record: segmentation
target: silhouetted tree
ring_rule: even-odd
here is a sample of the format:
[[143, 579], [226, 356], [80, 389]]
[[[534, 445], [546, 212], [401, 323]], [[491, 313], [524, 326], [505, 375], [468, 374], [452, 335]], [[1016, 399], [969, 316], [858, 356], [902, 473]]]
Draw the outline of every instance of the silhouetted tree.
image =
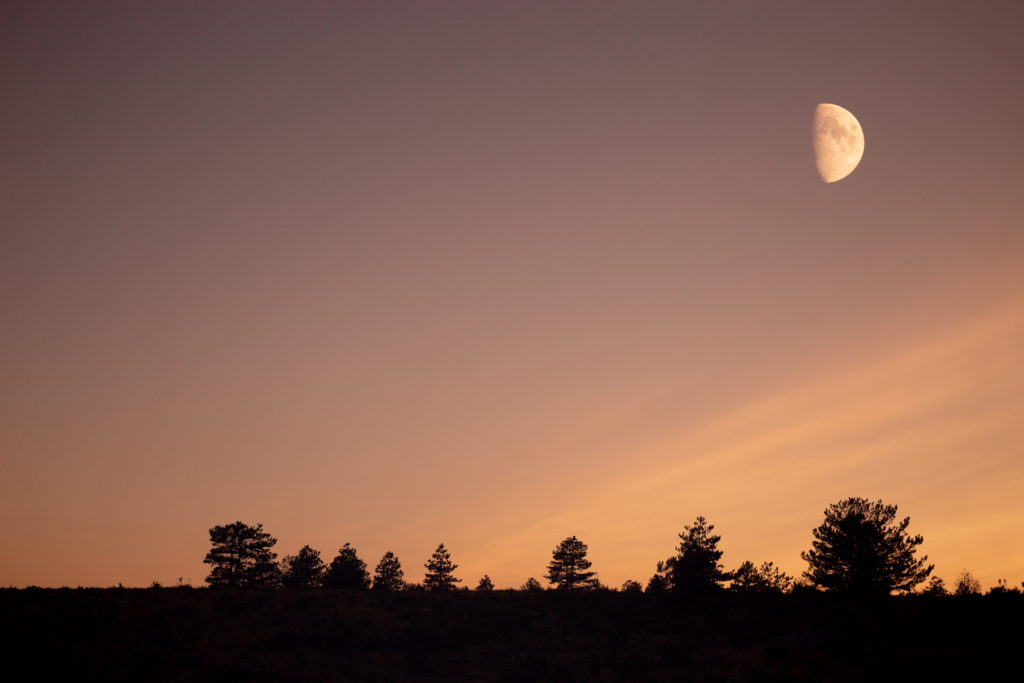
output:
[[730, 587], [733, 590], [743, 592], [759, 591], [761, 588], [759, 574], [755, 565], [749, 561], [744, 561], [733, 573], [732, 583]]
[[209, 531], [212, 547], [203, 562], [212, 566], [206, 581], [212, 587], [243, 588], [262, 588], [275, 587], [279, 582], [280, 570], [275, 561], [277, 556], [271, 549], [277, 541], [262, 529], [262, 524], [250, 526], [238, 521], [231, 524], [213, 527]]
[[449, 552], [441, 542], [425, 566], [427, 570], [424, 580], [424, 586], [427, 590], [442, 591], [453, 590], [461, 580], [453, 576], [453, 572], [458, 566], [451, 562]]
[[964, 569], [958, 577], [957, 582], [954, 589], [953, 594], [958, 596], [971, 595], [980, 595], [982, 588], [980, 581], [973, 576], [970, 572]]
[[785, 593], [790, 592], [792, 585], [793, 577], [787, 574], [777, 567], [770, 561], [762, 563], [758, 570], [762, 583], [767, 592]]
[[764, 562], [758, 567], [751, 562], [745, 561], [732, 574], [732, 580], [731, 589], [742, 592], [768, 592], [785, 593], [790, 590], [792, 583], [792, 577], [786, 574], [771, 562]]
[[668, 569], [664, 561], [658, 561], [656, 568], [656, 573], [649, 579], [645, 591], [649, 593], [662, 593], [668, 591], [671, 586], [668, 577]]
[[620, 590], [623, 592], [642, 592], [643, 588], [641, 584], [637, 581], [633, 580], [626, 580], [622, 585]]
[[564, 590], [585, 589], [592, 589], [597, 587], [598, 583], [596, 572], [588, 571], [592, 564], [586, 557], [588, 546], [573, 536], [563, 540], [553, 551], [553, 557], [548, 566], [548, 572], [545, 577], [551, 584], [557, 584], [557, 588]]
[[944, 596], [948, 595], [948, 591], [945, 586], [943, 579], [937, 576], [932, 576], [927, 585], [922, 591], [922, 595], [937, 596]]
[[783, 572], [780, 568], [776, 567], [772, 561], [768, 561], [763, 563], [758, 569], [763, 584], [769, 592], [786, 593], [790, 591], [793, 581], [793, 577]]
[[684, 526], [685, 532], [679, 534], [680, 542], [676, 556], [665, 562], [668, 579], [673, 591], [688, 593], [699, 593], [720, 588], [722, 583], [730, 579], [732, 575], [725, 571], [720, 559], [723, 553], [716, 547], [721, 537], [710, 533], [714, 529], [714, 525], [709, 525], [703, 516], [698, 516], [693, 525]]
[[485, 574], [480, 580], [476, 588], [477, 591], [494, 591], [494, 586], [489, 576]]
[[321, 559], [318, 551], [306, 545], [299, 552], [297, 556], [286, 556], [281, 564], [282, 578], [282, 586], [289, 588], [315, 588], [321, 586], [324, 578], [325, 566]]
[[351, 547], [349, 543], [345, 543], [339, 550], [336, 556], [331, 563], [324, 578], [325, 587], [352, 590], [364, 590], [370, 588], [370, 577], [365, 564], [358, 556], [355, 549]]
[[399, 561], [392, 551], [387, 551], [378, 564], [375, 569], [373, 580], [372, 589], [382, 591], [398, 591], [404, 589], [404, 574]]
[[527, 591], [542, 591], [543, 587], [537, 579], [533, 577], [529, 577], [520, 588], [520, 590]]
[[825, 521], [813, 531], [814, 539], [812, 550], [801, 553], [801, 557], [810, 565], [803, 575], [820, 588], [830, 591], [861, 595], [890, 595], [893, 591], [908, 592], [928, 577], [935, 565], [924, 565], [928, 557], [915, 558], [915, 548], [924, 541], [920, 535], [909, 537], [906, 532], [909, 516], [899, 522], [895, 521], [897, 505], [886, 505], [881, 501], [871, 502], [863, 498], [852, 497], [829, 506], [825, 513]]

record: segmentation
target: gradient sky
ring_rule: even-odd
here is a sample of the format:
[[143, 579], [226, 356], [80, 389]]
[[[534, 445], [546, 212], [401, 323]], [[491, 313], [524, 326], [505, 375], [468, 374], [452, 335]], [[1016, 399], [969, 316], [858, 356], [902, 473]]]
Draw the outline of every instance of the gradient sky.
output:
[[[542, 576], [554, 546], [571, 534], [582, 538], [604, 583], [647, 579], [698, 514], [717, 526], [726, 565], [770, 560], [796, 575], [827, 505], [850, 495], [895, 502], [947, 583], [966, 567], [987, 585], [1024, 580], [1024, 46], [1021, 2], [518, 2], [200, 3], [5, 2], [0, 10], [0, 464], [0, 585], [141, 585], [205, 579], [210, 526], [237, 520], [265, 524], [282, 556], [310, 543], [328, 560], [349, 541], [372, 568], [386, 549], [396, 551], [412, 581], [442, 540], [470, 587], [486, 572], [500, 588]], [[864, 158], [849, 178], [827, 186], [816, 175], [809, 129], [818, 102], [836, 103], [856, 114], [867, 136]]]

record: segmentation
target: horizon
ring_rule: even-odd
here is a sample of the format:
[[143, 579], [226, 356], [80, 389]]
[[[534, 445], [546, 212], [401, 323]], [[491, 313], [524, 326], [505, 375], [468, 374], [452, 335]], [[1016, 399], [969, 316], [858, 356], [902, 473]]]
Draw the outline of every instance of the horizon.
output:
[[[232, 0], [216, 4], [9, 4], [0, 13], [0, 77], [8, 104], [0, 113], [5, 220], [0, 236], [2, 439], [0, 443], [0, 586], [203, 585], [210, 527], [238, 520], [264, 525], [282, 558], [309, 544], [327, 561], [348, 541], [369, 566], [391, 549], [413, 579], [441, 541], [468, 586], [487, 573], [498, 588], [540, 577], [560, 539], [577, 535], [607, 586], [648, 579], [698, 514], [715, 526], [726, 567], [770, 561], [795, 578], [827, 506], [852, 495], [896, 505], [948, 586], [965, 569], [987, 587], [1024, 581], [1024, 172], [1020, 165], [1024, 6], [1015, 3], [741, 2], [312, 3], [299, 8]], [[816, 171], [811, 118], [821, 102], [848, 109], [863, 128], [864, 155], [848, 177], [825, 184]]]

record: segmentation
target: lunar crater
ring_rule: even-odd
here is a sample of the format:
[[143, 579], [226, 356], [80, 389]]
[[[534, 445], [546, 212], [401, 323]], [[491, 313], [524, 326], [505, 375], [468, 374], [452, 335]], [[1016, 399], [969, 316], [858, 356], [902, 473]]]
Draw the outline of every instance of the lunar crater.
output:
[[821, 103], [815, 109], [812, 131], [816, 165], [820, 177], [827, 183], [835, 182], [848, 176], [860, 162], [864, 149], [864, 138], [861, 126], [851, 112], [835, 104]]

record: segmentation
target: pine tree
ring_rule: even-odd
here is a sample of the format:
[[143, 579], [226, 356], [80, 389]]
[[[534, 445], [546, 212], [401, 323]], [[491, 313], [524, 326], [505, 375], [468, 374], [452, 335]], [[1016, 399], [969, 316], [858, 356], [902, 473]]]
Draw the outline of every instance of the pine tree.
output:
[[365, 562], [358, 557], [355, 549], [351, 547], [349, 543], [345, 543], [339, 550], [337, 555], [332, 561], [324, 578], [324, 586], [331, 588], [358, 590], [364, 590], [370, 588], [370, 579]]
[[535, 577], [531, 577], [526, 580], [519, 590], [532, 592], [535, 591], [542, 591], [543, 589], [540, 583]]
[[927, 585], [922, 592], [923, 595], [934, 596], [944, 596], [948, 595], [948, 591], [942, 578], [936, 576], [932, 576]]
[[564, 590], [587, 589], [594, 589], [599, 585], [594, 571], [586, 571], [593, 565], [586, 557], [588, 546], [573, 536], [563, 540], [553, 551], [553, 557], [548, 566], [548, 572], [545, 577], [551, 583]]
[[382, 558], [376, 567], [373, 579], [372, 589], [380, 591], [401, 591], [404, 587], [404, 573], [397, 557], [391, 551], [387, 551]]
[[814, 539], [811, 550], [801, 553], [801, 557], [808, 562], [809, 568], [803, 575], [815, 585], [828, 591], [859, 595], [888, 595], [892, 592], [908, 592], [928, 577], [935, 565], [925, 565], [927, 556], [918, 559], [914, 556], [916, 547], [924, 541], [920, 535], [911, 537], [906, 534], [909, 516], [899, 522], [894, 521], [898, 507], [861, 498], [852, 497], [830, 506], [825, 512], [825, 521], [813, 531]]
[[668, 569], [664, 561], [658, 561], [656, 567], [656, 572], [649, 580], [646, 587], [645, 592], [650, 593], [664, 593], [670, 589], [671, 585], [668, 579]]
[[441, 542], [428, 562], [424, 565], [427, 570], [424, 580], [424, 587], [428, 590], [446, 591], [454, 589], [461, 580], [453, 576], [453, 572], [458, 566], [451, 562], [448, 551]]
[[325, 566], [320, 557], [320, 553], [306, 544], [299, 552], [297, 556], [286, 556], [281, 564], [282, 576], [282, 585], [288, 588], [315, 588], [321, 586], [324, 578]]
[[786, 574], [771, 562], [764, 562], [758, 567], [749, 561], [745, 561], [732, 574], [732, 583], [730, 587], [733, 591], [746, 592], [765, 592], [788, 593], [792, 584], [792, 577]]
[[980, 595], [982, 590], [982, 586], [979, 580], [974, 577], [970, 572], [965, 569], [958, 576], [953, 593], [955, 596], [976, 595]]
[[203, 562], [212, 566], [206, 581], [212, 587], [239, 588], [267, 588], [277, 586], [280, 578], [280, 570], [275, 561], [277, 556], [271, 549], [278, 541], [262, 530], [262, 523], [252, 527], [237, 520], [235, 523], [214, 527], [209, 530], [212, 547]]
[[476, 589], [478, 591], [494, 591], [494, 586], [489, 576], [485, 574], [480, 580]]
[[731, 577], [720, 562], [723, 552], [716, 547], [722, 537], [710, 534], [715, 525], [709, 525], [703, 516], [698, 516], [693, 525], [684, 526], [685, 532], [679, 534], [680, 544], [677, 550], [677, 555], [666, 562], [667, 577], [673, 591], [688, 593], [700, 593], [719, 588]]

